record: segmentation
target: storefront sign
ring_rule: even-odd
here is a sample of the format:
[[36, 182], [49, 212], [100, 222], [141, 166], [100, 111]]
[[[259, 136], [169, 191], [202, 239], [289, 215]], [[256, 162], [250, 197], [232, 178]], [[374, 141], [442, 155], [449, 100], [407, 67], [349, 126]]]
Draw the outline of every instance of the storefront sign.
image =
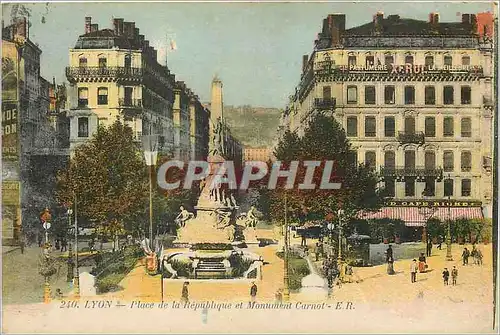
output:
[[19, 206], [20, 204], [20, 194], [19, 192], [20, 186], [18, 181], [3, 181], [2, 184], [2, 204], [5, 205], [12, 205]]
[[2, 157], [8, 160], [17, 158], [18, 154], [18, 115], [17, 104], [6, 102], [2, 104], [2, 112], [1, 116], [2, 126]]
[[448, 65], [437, 67], [438, 66], [415, 65], [410, 64], [398, 65], [393, 64], [391, 65], [380, 64], [378, 65], [344, 65], [339, 67], [341, 71], [350, 72], [387, 72], [391, 74], [420, 74], [442, 72], [482, 72], [482, 66], [472, 65]]
[[385, 202], [385, 207], [481, 207], [482, 203], [479, 201], [457, 200], [449, 200], [411, 200], [405, 201], [397, 200], [393, 200]]

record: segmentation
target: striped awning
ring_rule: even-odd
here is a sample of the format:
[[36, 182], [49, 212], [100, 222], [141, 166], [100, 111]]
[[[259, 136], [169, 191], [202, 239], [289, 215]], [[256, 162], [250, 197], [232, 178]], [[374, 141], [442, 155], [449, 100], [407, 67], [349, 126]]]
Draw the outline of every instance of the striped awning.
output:
[[[379, 219], [386, 218], [403, 220], [406, 226], [424, 226], [427, 219], [425, 215], [420, 212], [418, 207], [383, 207], [378, 212], [366, 213], [361, 213], [359, 217], [365, 219]], [[465, 208], [453, 207], [438, 207], [433, 214], [428, 218], [437, 218], [442, 221], [451, 220], [455, 220], [460, 218], [473, 219], [482, 219], [483, 215], [481, 207], [469, 207]]]

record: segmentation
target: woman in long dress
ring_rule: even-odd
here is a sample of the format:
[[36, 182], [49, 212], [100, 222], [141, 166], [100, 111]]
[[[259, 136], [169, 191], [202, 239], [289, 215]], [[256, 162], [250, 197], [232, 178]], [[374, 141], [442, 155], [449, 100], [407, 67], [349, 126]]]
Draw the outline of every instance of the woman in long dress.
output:
[[395, 273], [393, 264], [394, 262], [394, 260], [392, 256], [389, 256], [387, 260], [387, 274], [390, 275], [394, 275]]
[[422, 273], [426, 271], [425, 266], [426, 268], [426, 256], [425, 258], [424, 253], [421, 253], [421, 254], [418, 260], [419, 260], [418, 267], [420, 273]]

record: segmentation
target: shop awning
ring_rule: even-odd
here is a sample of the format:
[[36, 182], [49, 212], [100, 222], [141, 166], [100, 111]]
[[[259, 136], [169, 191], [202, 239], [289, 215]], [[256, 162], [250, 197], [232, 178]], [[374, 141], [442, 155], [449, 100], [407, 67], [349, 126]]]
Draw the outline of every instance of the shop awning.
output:
[[[403, 220], [407, 226], [424, 226], [426, 219], [423, 214], [421, 214], [418, 207], [383, 207], [378, 212], [366, 213], [361, 213], [359, 218], [368, 219], [379, 219], [386, 218]], [[432, 215], [431, 217], [437, 218], [442, 221], [451, 220], [455, 220], [460, 218], [473, 219], [482, 219], [483, 215], [481, 207], [469, 207], [465, 208], [453, 207], [438, 207]]]

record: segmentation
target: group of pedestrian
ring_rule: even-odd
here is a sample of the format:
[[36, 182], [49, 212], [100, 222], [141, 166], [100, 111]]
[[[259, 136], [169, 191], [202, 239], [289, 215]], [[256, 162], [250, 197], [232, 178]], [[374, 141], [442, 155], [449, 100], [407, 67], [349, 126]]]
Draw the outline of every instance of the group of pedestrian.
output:
[[68, 242], [67, 241], [65, 238], [57, 238], [55, 242], [55, 249], [62, 252], [67, 251]]
[[472, 251], [470, 251], [466, 248], [464, 248], [464, 250], [462, 254], [462, 257], [463, 265], [468, 265], [468, 258], [471, 257], [473, 258], [473, 264], [478, 265], [482, 265], [483, 263], [483, 256], [481, 251], [478, 248], [477, 249], [475, 243], [472, 248]]
[[[444, 271], [442, 273], [444, 285], [449, 285], [449, 279], [450, 273], [448, 269], [444, 267]], [[458, 271], [454, 265], [453, 268], [451, 272], [452, 281], [452, 285], [455, 286], [457, 282], [458, 272]]]

